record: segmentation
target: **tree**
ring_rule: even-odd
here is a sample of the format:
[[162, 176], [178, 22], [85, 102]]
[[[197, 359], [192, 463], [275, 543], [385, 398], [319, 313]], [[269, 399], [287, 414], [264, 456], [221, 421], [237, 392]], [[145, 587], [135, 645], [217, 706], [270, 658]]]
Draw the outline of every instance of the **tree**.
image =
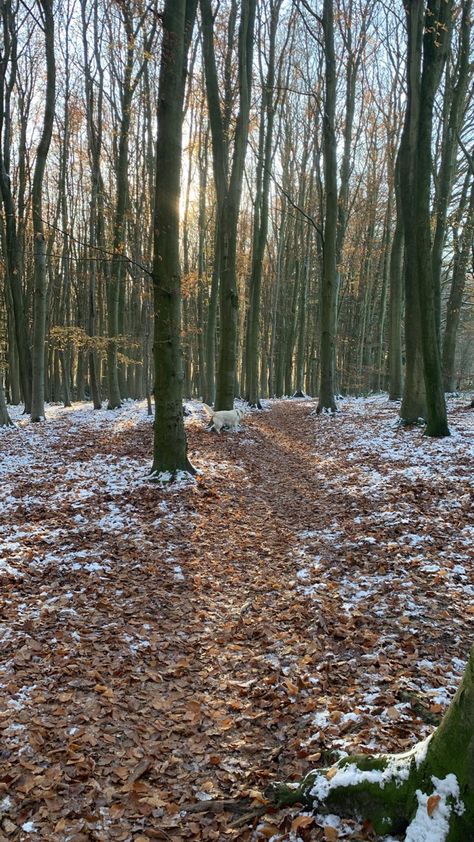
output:
[[166, 0], [163, 16], [163, 35], [160, 72], [158, 112], [158, 134], [156, 152], [156, 164], [153, 271], [154, 313], [155, 409], [153, 474], [168, 472], [173, 476], [179, 471], [195, 472], [187, 457], [187, 446], [184, 428], [182, 405], [183, 369], [180, 343], [181, 321], [181, 302], [179, 244], [179, 212], [183, 110], [187, 57], [198, 0]]
[[258, 344], [260, 308], [264, 253], [266, 246], [268, 227], [270, 181], [273, 144], [273, 130], [275, 107], [275, 53], [278, 22], [282, 0], [270, 0], [269, 13], [268, 55], [266, 77], [261, 79], [262, 87], [256, 180], [256, 191], [254, 209], [251, 273], [249, 281], [249, 299], [246, 356], [246, 393], [249, 404], [261, 408], [259, 396], [258, 360], [259, 362]]
[[[437, 317], [436, 291], [432, 263], [431, 230], [431, 213], [432, 133], [434, 98], [438, 88], [450, 41], [452, 1], [428, 0], [425, 12], [425, 0], [413, 0], [406, 7], [408, 42], [407, 67], [407, 106], [400, 161], [403, 186], [403, 213], [406, 250], [406, 338], [407, 370], [401, 416], [404, 421], [416, 421], [424, 403], [426, 407], [426, 435], [438, 437], [449, 435], [442, 377], [439, 329]], [[420, 391], [420, 360], [423, 364], [424, 402]]]
[[152, 19], [152, 24], [144, 42], [143, 53], [138, 68], [134, 73], [138, 43], [137, 38], [151, 10], [143, 11], [139, 9], [138, 22], [133, 18], [136, 6], [131, 0], [115, 0], [121, 13], [126, 43], [126, 54], [122, 79], [116, 72], [120, 90], [120, 106], [116, 168], [116, 198], [113, 219], [113, 254], [107, 288], [108, 322], [109, 339], [107, 360], [108, 370], [108, 406], [111, 410], [121, 405], [121, 396], [118, 376], [117, 359], [117, 336], [119, 332], [119, 324], [123, 319], [123, 307], [120, 307], [120, 299], [123, 292], [124, 279], [126, 231], [126, 217], [129, 185], [128, 180], [130, 131], [133, 96], [150, 56], [155, 35], [157, 18], [156, 13]]
[[454, 72], [451, 71], [450, 62], [446, 61], [444, 104], [445, 119], [442, 128], [441, 161], [436, 186], [436, 198], [435, 202], [436, 222], [432, 250], [432, 265], [438, 332], [441, 318], [440, 294], [443, 251], [446, 236], [448, 211], [456, 169], [456, 155], [459, 143], [458, 139], [462, 124], [466, 105], [466, 93], [474, 71], [474, 66], [470, 60], [470, 45], [472, 25], [472, 0], [463, 0], [459, 40], [459, 47]]
[[18, 67], [18, 48], [16, 11], [11, 0], [6, 0], [1, 7], [3, 43], [0, 43], [0, 190], [5, 216], [5, 239], [6, 272], [14, 324], [14, 335], [10, 337], [15, 343], [18, 356], [19, 372], [26, 413], [31, 410], [31, 393], [32, 365], [26, 315], [25, 299], [22, 286], [21, 246], [15, 209], [10, 169], [12, 128], [11, 123], [11, 98], [16, 79]]
[[214, 43], [212, 10], [210, 0], [200, 0], [207, 96], [212, 138], [213, 160], [218, 216], [216, 240], [218, 246], [215, 256], [215, 266], [220, 282], [220, 313], [221, 329], [216, 396], [216, 406], [218, 410], [232, 409], [235, 393], [235, 386], [238, 314], [238, 299], [236, 266], [237, 250], [237, 230], [248, 137], [252, 72], [253, 42], [255, 20], [256, 0], [242, 0], [238, 39], [238, 66], [239, 110], [236, 120], [232, 164], [229, 171], [227, 156], [227, 145], [224, 130], [226, 122], [221, 111]]
[[323, 250], [323, 270], [321, 292], [321, 327], [320, 354], [321, 366], [318, 411], [336, 412], [335, 393], [335, 356], [337, 301], [337, 230], [338, 208], [337, 173], [337, 143], [335, 131], [336, 97], [336, 63], [334, 43], [334, 10], [332, 0], [324, 0], [323, 11], [323, 27], [326, 79], [323, 125], [323, 146], [325, 197], [324, 239]]
[[359, 755], [342, 758], [334, 767], [310, 772], [297, 787], [277, 785], [270, 790], [271, 797], [279, 806], [300, 803], [311, 809], [367, 818], [377, 834], [404, 833], [411, 825], [411, 834], [406, 838], [418, 842], [429, 842], [433, 838], [426, 829], [426, 816], [442, 805], [446, 829], [445, 842], [466, 842], [471, 838], [474, 825], [474, 780], [472, 772], [474, 761], [474, 651], [473, 647], [459, 688], [437, 730], [427, 739], [406, 753], [398, 755]]
[[[87, 0], [80, 0], [81, 12], [86, 118], [88, 141], [88, 151], [91, 177], [90, 225], [88, 235], [91, 248], [88, 296], [88, 332], [91, 337], [95, 337], [96, 329], [97, 251], [99, 247], [104, 247], [104, 188], [100, 162], [103, 136], [103, 121], [104, 75], [100, 59], [100, 42], [98, 28], [98, 8], [95, 2], [92, 11], [94, 54], [98, 75], [97, 83], [94, 89], [89, 53], [89, 44], [87, 34]], [[102, 409], [102, 404], [96, 352], [91, 348], [88, 361], [90, 386], [94, 409]], [[96, 119], [93, 111], [96, 98]]]
[[464, 210], [464, 206], [467, 202], [467, 189], [469, 181], [471, 181], [470, 195], [467, 208], [467, 213], [464, 226], [460, 235], [456, 234], [455, 243], [455, 250], [452, 273], [452, 279], [446, 313], [446, 325], [443, 340], [442, 353], [443, 365], [444, 387], [446, 391], [452, 391], [456, 388], [455, 377], [456, 340], [461, 317], [463, 297], [465, 289], [467, 269], [472, 248], [474, 236], [474, 171], [469, 169], [466, 177], [465, 188], [462, 193], [461, 207], [460, 211]]
[[41, 138], [38, 147], [33, 179], [32, 196], [33, 229], [34, 237], [34, 261], [35, 273], [32, 372], [31, 420], [37, 422], [44, 419], [45, 385], [45, 349], [47, 285], [47, 259], [43, 215], [43, 185], [46, 163], [52, 135], [55, 108], [56, 74], [54, 35], [53, 0], [38, 0], [38, 6], [45, 38], [46, 62], [47, 73], [46, 80], [45, 106]]

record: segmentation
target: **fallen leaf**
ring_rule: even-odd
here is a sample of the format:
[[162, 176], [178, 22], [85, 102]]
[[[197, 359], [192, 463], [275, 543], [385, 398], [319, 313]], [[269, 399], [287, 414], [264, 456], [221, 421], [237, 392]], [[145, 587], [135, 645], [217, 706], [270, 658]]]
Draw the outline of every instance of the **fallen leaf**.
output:
[[427, 814], [431, 817], [435, 810], [441, 799], [439, 795], [434, 794], [429, 797], [427, 801]]

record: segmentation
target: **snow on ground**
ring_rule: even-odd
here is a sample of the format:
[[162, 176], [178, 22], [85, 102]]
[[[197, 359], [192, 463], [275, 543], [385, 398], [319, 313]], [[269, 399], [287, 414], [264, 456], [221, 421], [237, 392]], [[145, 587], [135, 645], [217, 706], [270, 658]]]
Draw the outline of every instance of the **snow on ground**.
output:
[[[449, 400], [451, 437], [441, 440], [424, 438], [421, 428], [403, 429], [396, 422], [394, 407], [383, 395], [366, 399], [346, 398], [340, 404], [341, 413], [333, 417], [319, 416], [314, 456], [315, 492], [322, 500], [341, 501], [341, 517], [333, 519], [327, 530], [303, 530], [295, 535], [292, 551], [299, 588], [318, 605], [324, 604], [339, 613], [341, 625], [337, 633], [350, 642], [352, 629], [363, 621], [367, 626], [368, 652], [356, 656], [367, 664], [367, 674], [357, 683], [357, 709], [364, 717], [366, 734], [374, 717], [391, 725], [404, 721], [403, 704], [391, 704], [387, 718], [378, 701], [387, 685], [390, 659], [416, 661], [420, 652], [433, 646], [438, 657], [432, 661], [421, 658], [418, 677], [400, 678], [395, 684], [403, 695], [414, 694], [428, 708], [444, 710], [458, 686], [466, 661], [455, 656], [465, 634], [466, 624], [472, 626], [473, 567], [474, 413], [466, 410], [468, 396]], [[327, 709], [322, 708], [313, 724], [320, 728], [330, 724], [333, 735], [342, 720], [339, 711], [336, 728]], [[332, 740], [336, 747], [350, 750], [354, 744], [352, 735]], [[323, 454], [320, 445], [320, 436], [327, 438]], [[362, 747], [374, 748], [373, 742], [367, 738]], [[420, 726], [427, 734], [431, 725]]]
[[[402, 429], [396, 425], [396, 407], [382, 395], [366, 399], [343, 399], [338, 416], [312, 416], [312, 401], [288, 402], [288, 414], [297, 406], [305, 437], [301, 469], [310, 480], [312, 510], [317, 506], [317, 525], [302, 519], [300, 527], [284, 525], [287, 556], [293, 569], [295, 591], [311, 603], [318, 630], [316, 667], [301, 685], [298, 657], [282, 639], [275, 638], [262, 658], [288, 688], [290, 704], [295, 706], [305, 691], [316, 701], [302, 723], [305, 733], [302, 750], [310, 753], [322, 745], [342, 753], [358, 748], [384, 751], [395, 731], [402, 746], [432, 731], [432, 722], [419, 720], [412, 700], [434, 715], [441, 714], [457, 687], [464, 668], [467, 631], [472, 628], [473, 564], [473, 510], [474, 412], [464, 411], [468, 397], [450, 400], [450, 439], [424, 439], [420, 428]], [[18, 753], [30, 757], [34, 751], [26, 717], [29, 705], [42, 700], [42, 681], [16, 684], [15, 667], [44, 656], [34, 630], [54, 619], [62, 628], [50, 642], [73, 657], [90, 643], [83, 624], [92, 601], [103, 614], [103, 632], [114, 637], [119, 658], [134, 658], [138, 667], [150, 645], [150, 624], [136, 619], [122, 626], [107, 616], [105, 594], [121, 596], [117, 571], [142, 574], [158, 560], [173, 588], [192, 588], [185, 561], [190, 536], [197, 530], [205, 537], [206, 525], [193, 510], [192, 495], [174, 486], [157, 489], [149, 480], [151, 463], [149, 426], [145, 403], [126, 402], [120, 410], [95, 412], [89, 404], [48, 407], [46, 424], [32, 424], [15, 407], [10, 411], [17, 427], [0, 429], [0, 576], [5, 614], [0, 621], [0, 642], [6, 656], [0, 668], [0, 693], [8, 688], [8, 725], [1, 734]], [[209, 436], [210, 453], [192, 457], [202, 476], [217, 480], [216, 494], [226, 495], [226, 478], [231, 478], [234, 487], [252, 497], [251, 470], [265, 454], [263, 435], [280, 448], [277, 458], [282, 467], [295, 446], [290, 428], [276, 441], [262, 429], [277, 403], [268, 400], [263, 414], [250, 413], [240, 432]], [[202, 405], [191, 401], [186, 426], [205, 426]], [[247, 529], [248, 552], [263, 558], [263, 545], [252, 546], [253, 532]], [[333, 699], [339, 682], [346, 687], [346, 698]], [[270, 534], [282, 515], [269, 513]], [[24, 597], [15, 600], [15, 593], [28, 579]], [[34, 823], [25, 822], [24, 833], [33, 832]], [[291, 500], [291, 487], [283, 490]]]

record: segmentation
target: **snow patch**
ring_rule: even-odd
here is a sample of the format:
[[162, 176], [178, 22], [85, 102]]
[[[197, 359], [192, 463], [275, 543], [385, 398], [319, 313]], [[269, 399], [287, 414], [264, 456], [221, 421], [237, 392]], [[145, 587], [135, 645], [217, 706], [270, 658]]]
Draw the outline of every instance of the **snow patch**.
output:
[[[453, 811], [461, 816], [464, 811], [464, 805], [460, 799], [460, 792], [457, 777], [453, 774], [449, 774], [443, 779], [439, 779], [433, 776], [432, 781], [435, 790], [429, 795], [417, 790], [418, 807], [416, 815], [407, 829], [405, 842], [445, 842], [449, 831], [450, 818]], [[428, 800], [432, 795], [439, 796], [440, 800], [430, 816], [427, 808]]]

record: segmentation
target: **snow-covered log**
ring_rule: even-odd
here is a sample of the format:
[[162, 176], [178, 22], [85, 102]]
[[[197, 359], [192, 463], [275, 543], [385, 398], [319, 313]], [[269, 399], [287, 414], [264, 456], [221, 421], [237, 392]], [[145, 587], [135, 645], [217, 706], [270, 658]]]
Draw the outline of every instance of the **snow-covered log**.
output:
[[332, 768], [312, 771], [297, 785], [276, 784], [272, 789], [271, 799], [280, 806], [300, 803], [318, 813], [327, 812], [370, 820], [377, 834], [405, 834], [405, 842], [464, 842], [473, 838], [474, 828], [474, 650], [473, 646], [462, 682], [441, 723], [431, 736], [404, 754], [392, 755], [357, 755], [343, 758]]

